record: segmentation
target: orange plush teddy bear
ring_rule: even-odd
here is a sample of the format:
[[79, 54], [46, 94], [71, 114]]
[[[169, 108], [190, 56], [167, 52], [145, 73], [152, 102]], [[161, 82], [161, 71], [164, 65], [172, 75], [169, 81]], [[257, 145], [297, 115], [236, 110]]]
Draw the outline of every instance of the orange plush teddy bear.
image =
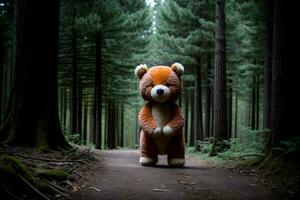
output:
[[157, 163], [158, 159], [157, 155], [168, 155], [168, 164], [171, 166], [180, 167], [184, 165], [185, 161], [183, 130], [184, 120], [182, 113], [179, 107], [175, 102], [180, 95], [182, 86], [181, 80], [180, 78], [184, 71], [184, 67], [179, 63], [174, 63], [171, 67], [165, 66], [156, 66], [149, 68], [143, 64], [136, 66], [135, 73], [140, 80], [140, 93], [144, 100], [149, 101], [141, 108], [139, 115], [139, 123], [142, 129], [140, 135], [140, 149], [141, 153], [140, 160], [140, 165], [154, 165]]

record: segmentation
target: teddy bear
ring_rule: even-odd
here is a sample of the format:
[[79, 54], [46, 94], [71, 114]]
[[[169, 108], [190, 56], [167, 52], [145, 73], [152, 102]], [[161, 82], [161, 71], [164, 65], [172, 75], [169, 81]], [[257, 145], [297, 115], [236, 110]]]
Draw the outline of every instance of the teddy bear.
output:
[[148, 68], [145, 64], [141, 64], [136, 67], [135, 72], [136, 76], [140, 79], [139, 88], [140, 94], [147, 102], [141, 109], [139, 113], [138, 120], [141, 128], [140, 137], [140, 158], [139, 162], [143, 166], [155, 165], [158, 160], [158, 155], [167, 155], [168, 161], [168, 165], [172, 167], [182, 167], [185, 163], [185, 152], [183, 131], [184, 119], [180, 108], [175, 101], [181, 95], [182, 85], [181, 77], [184, 71], [183, 65], [179, 63], [174, 63], [171, 67], [167, 66], [155, 66]]

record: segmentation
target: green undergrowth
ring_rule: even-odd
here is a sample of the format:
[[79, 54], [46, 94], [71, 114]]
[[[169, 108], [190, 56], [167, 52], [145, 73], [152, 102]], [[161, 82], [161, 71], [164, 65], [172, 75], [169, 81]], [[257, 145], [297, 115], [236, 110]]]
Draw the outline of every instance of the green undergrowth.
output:
[[29, 168], [23, 164], [20, 160], [12, 156], [2, 156], [0, 159], [0, 193], [3, 198], [14, 199], [20, 199], [23, 197], [34, 199], [41, 199], [43, 194], [50, 194], [48, 195], [54, 194], [54, 191], [46, 184], [39, 179], [35, 178]]
[[235, 138], [228, 140], [221, 141], [225, 144], [230, 147], [224, 151], [218, 152], [217, 156], [210, 157], [209, 155], [212, 150], [213, 145], [210, 139], [200, 142], [200, 152], [195, 152], [193, 147], [188, 147], [187, 152], [191, 155], [202, 160], [205, 160], [216, 164], [223, 165], [227, 164], [232, 166], [245, 165], [253, 165], [261, 161], [263, 156], [261, 152], [262, 152], [264, 146], [264, 142], [267, 134], [268, 134], [269, 130], [252, 130], [248, 127], [244, 127], [239, 134], [239, 138]]

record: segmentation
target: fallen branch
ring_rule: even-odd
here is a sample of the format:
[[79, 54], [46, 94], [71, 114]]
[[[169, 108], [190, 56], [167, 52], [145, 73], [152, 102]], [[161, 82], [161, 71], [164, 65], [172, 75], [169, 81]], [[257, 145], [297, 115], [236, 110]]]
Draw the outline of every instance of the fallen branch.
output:
[[75, 166], [68, 170], [69, 173], [73, 172], [73, 170], [74, 170], [81, 165], [79, 164]]
[[88, 150], [84, 152], [79, 154], [79, 155], [74, 156], [73, 159], [76, 159], [86, 154], [90, 153], [90, 150]]
[[87, 178], [75, 171], [72, 172], [77, 175], [78, 175], [78, 176], [87, 180], [89, 179]]
[[171, 192], [171, 190], [161, 189], [152, 189], [152, 191], [157, 192]]
[[69, 200], [71, 200], [68, 196], [63, 193], [62, 191], [67, 192], [69, 192], [60, 187], [54, 184], [53, 184], [50, 182], [46, 180], [42, 179], [42, 181], [44, 181], [46, 183], [54, 190], [65, 198]]
[[30, 159], [43, 161], [52, 162], [80, 162], [86, 164], [88, 163], [82, 160], [64, 160], [52, 159], [40, 158], [36, 157], [26, 156], [19, 154], [14, 154], [20, 157]]
[[254, 156], [263, 158], [263, 156], [259, 154], [249, 154], [247, 155], [243, 155], [238, 157], [234, 157], [239, 159], [240, 158], [249, 157], [253, 157]]
[[34, 186], [22, 176], [18, 174], [18, 177], [26, 184], [32, 189], [39, 195], [44, 199], [49, 200], [51, 200], [49, 198], [42, 193]]

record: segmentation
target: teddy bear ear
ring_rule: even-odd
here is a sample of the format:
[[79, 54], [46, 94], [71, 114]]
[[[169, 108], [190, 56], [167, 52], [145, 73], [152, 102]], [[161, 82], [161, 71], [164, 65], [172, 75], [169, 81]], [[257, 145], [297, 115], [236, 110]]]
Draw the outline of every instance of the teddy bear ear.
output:
[[140, 80], [142, 78], [144, 74], [148, 71], [148, 68], [146, 64], [141, 64], [137, 66], [135, 70], [135, 74]]
[[178, 63], [174, 63], [173, 65], [172, 63], [171, 69], [175, 72], [176, 72], [178, 76], [181, 76], [184, 72], [184, 68], [182, 64]]

